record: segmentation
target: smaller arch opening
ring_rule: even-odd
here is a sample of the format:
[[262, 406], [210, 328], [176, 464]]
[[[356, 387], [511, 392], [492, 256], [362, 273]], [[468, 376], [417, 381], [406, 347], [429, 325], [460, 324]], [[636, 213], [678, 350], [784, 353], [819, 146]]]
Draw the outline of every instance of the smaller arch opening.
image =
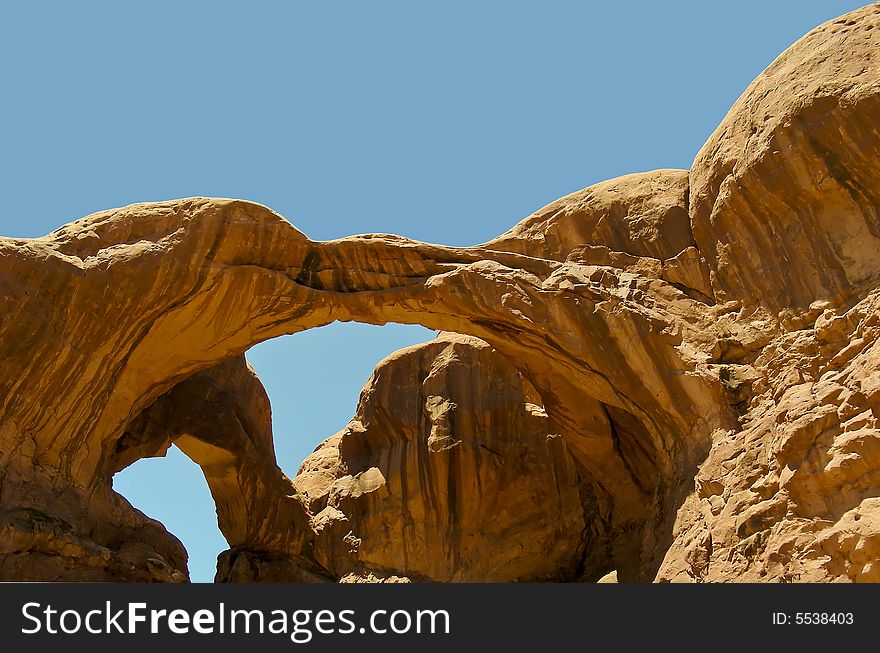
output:
[[229, 546], [218, 527], [214, 502], [202, 470], [173, 444], [163, 457], [141, 458], [113, 476], [113, 489], [124, 497], [136, 508], [148, 516], [161, 522], [169, 532], [179, 539], [187, 550], [189, 575], [192, 582], [213, 582], [216, 571], [216, 557]]
[[[422, 327], [394, 324], [381, 327], [356, 323], [337, 323], [270, 341], [251, 349], [246, 356], [259, 372], [260, 383], [271, 401], [272, 426], [267, 408], [263, 425], [248, 423], [243, 413], [238, 412], [237, 401], [249, 402], [247, 396], [235, 396], [236, 391], [195, 381], [197, 375], [175, 387], [146, 410], [120, 441], [117, 463], [126, 467], [113, 476], [113, 489], [180, 540], [187, 552], [190, 579], [194, 582], [211, 582], [216, 578], [218, 555], [242, 542], [227, 541], [218, 525], [218, 510], [224, 514], [223, 530], [229, 538], [247, 541], [252, 536], [249, 509], [226, 505], [223, 501], [244, 499], [223, 485], [227, 474], [216, 467], [228, 456], [245, 456], [232, 464], [237, 473], [257, 473], [244, 442], [271, 430], [271, 442], [260, 445], [259, 440], [251, 440], [262, 452], [255, 457], [273, 468], [272, 449], [283, 472], [293, 479], [302, 461], [323, 441], [344, 426], [352, 416], [363, 384], [379, 359], [398, 349], [432, 339], [436, 333]], [[245, 440], [227, 439], [237, 426], [244, 429]], [[220, 448], [206, 449], [200, 437], [219, 444]], [[209, 476], [216, 495], [212, 493], [205, 475]], [[235, 453], [224, 451], [225, 445], [232, 445]], [[179, 442], [180, 447], [167, 444], [170, 439]], [[262, 497], [247, 497], [259, 501]]]

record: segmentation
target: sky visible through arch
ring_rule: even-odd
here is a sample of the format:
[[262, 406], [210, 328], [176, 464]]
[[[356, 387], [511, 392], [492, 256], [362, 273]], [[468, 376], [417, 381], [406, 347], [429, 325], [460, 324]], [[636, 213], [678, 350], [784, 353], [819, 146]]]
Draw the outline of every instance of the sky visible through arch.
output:
[[[283, 3], [175, 2], [5, 3], [0, 11], [0, 144], [0, 184], [5, 205], [0, 213], [0, 236], [37, 237], [91, 212], [135, 202], [201, 195], [245, 198], [270, 206], [315, 240], [377, 231], [456, 246], [488, 241], [531, 212], [565, 194], [618, 175], [658, 168], [685, 168], [747, 84], [785, 48], [816, 25], [864, 3], [839, 1], [645, 2], [385, 2]], [[337, 324], [259, 345], [247, 353], [271, 396], [279, 463], [290, 475], [318, 442], [341, 428], [352, 416], [360, 389], [376, 362], [397, 348], [432, 338], [433, 332], [414, 326]], [[141, 461], [116, 476], [115, 485], [134, 505], [163, 523], [187, 545], [193, 581], [211, 581], [217, 553], [225, 548], [207, 487], [197, 467], [174, 449], [167, 458]]]

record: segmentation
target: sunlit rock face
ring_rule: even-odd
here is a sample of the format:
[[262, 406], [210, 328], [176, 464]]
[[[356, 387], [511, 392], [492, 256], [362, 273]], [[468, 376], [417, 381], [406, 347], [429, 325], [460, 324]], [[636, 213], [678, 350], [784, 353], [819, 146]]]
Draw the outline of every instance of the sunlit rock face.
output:
[[[198, 198], [129, 206], [91, 215], [38, 239], [0, 240], [0, 579], [186, 581], [186, 552], [175, 538], [112, 491], [112, 475], [143, 456], [162, 455], [173, 442], [202, 467], [216, 503], [219, 524], [231, 547], [218, 560], [218, 581], [401, 581], [596, 580], [613, 575], [620, 581], [880, 581], [880, 439], [875, 414], [880, 396], [877, 341], [880, 312], [880, 131], [879, 5], [871, 5], [823, 25], [794, 44], [751, 84], [698, 154], [691, 171], [661, 170], [613, 179], [559, 199], [489, 243], [467, 248], [442, 247], [382, 234], [315, 243], [266, 207], [242, 201]], [[393, 355], [378, 365], [347, 428], [324, 442], [289, 480], [275, 462], [269, 398], [242, 356], [254, 343], [336, 321], [417, 323], [444, 332], [438, 339]]]
[[[444, 333], [434, 341], [403, 350], [382, 361], [364, 388], [356, 415], [345, 429], [323, 443], [303, 464], [293, 483], [306, 500], [316, 538], [314, 552], [318, 561], [336, 577], [371, 574], [378, 577], [400, 574], [419, 580], [568, 580], [580, 578], [597, 532], [601, 532], [590, 482], [579, 475], [577, 463], [541, 405], [540, 395], [509, 361], [479, 339]], [[596, 428], [608, 427], [606, 418]]]

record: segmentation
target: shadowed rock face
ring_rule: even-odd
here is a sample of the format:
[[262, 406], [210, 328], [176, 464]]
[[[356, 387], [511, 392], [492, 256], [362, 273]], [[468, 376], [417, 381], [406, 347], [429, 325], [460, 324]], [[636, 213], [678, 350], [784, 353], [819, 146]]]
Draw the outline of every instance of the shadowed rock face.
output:
[[[111, 490], [111, 475], [143, 456], [161, 455], [173, 441], [203, 468], [217, 505], [219, 524], [231, 547], [219, 560], [219, 580], [434, 580], [597, 579], [613, 569], [620, 580], [880, 580], [880, 437], [874, 415], [880, 392], [877, 364], [880, 131], [879, 5], [872, 5], [819, 27], [786, 51], [749, 87], [697, 156], [691, 171], [662, 170], [610, 180], [556, 201], [490, 243], [468, 248], [439, 247], [388, 235], [366, 235], [328, 242], [313, 242], [271, 210], [249, 202], [198, 198], [132, 206], [88, 216], [39, 239], [0, 240], [0, 579], [186, 580], [186, 552], [177, 540]], [[336, 321], [416, 323], [455, 334], [396, 354], [378, 366], [347, 429], [323, 443], [291, 482], [275, 462], [268, 398], [241, 355], [254, 343]]]

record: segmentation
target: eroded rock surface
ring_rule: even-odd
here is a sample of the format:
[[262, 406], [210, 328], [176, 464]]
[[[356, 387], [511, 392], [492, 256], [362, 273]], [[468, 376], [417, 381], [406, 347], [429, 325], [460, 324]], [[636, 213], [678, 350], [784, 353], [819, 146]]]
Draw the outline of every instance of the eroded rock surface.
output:
[[[880, 5], [871, 5], [817, 28], [782, 54], [745, 92], [697, 156], [691, 171], [662, 170], [605, 181], [544, 207], [489, 244], [455, 249], [379, 234], [315, 243], [266, 207], [242, 201], [198, 198], [125, 207], [88, 216], [39, 239], [0, 240], [0, 579], [186, 580], [186, 553], [175, 538], [112, 491], [112, 475], [133, 461], [177, 445], [202, 467], [216, 501], [219, 524], [231, 547], [218, 562], [218, 580], [597, 580], [611, 573], [625, 581], [880, 580], [880, 439], [875, 416], [880, 387], [876, 345], [880, 314], [880, 130]], [[416, 323], [451, 334], [386, 359], [368, 382], [353, 421], [312, 454], [292, 481], [275, 464], [268, 398], [241, 355], [256, 342], [336, 321]]]
[[[568, 580], [580, 578], [599, 526], [591, 484], [579, 476], [578, 466], [544, 410], [537, 392], [508, 361], [479, 339], [443, 333], [437, 340], [398, 352], [379, 364], [363, 392], [356, 415], [345, 429], [325, 442], [304, 462], [293, 484], [306, 499], [316, 536], [315, 557], [336, 577], [372, 574], [377, 577], [399, 574], [418, 580]], [[606, 418], [596, 429], [608, 427]]]

